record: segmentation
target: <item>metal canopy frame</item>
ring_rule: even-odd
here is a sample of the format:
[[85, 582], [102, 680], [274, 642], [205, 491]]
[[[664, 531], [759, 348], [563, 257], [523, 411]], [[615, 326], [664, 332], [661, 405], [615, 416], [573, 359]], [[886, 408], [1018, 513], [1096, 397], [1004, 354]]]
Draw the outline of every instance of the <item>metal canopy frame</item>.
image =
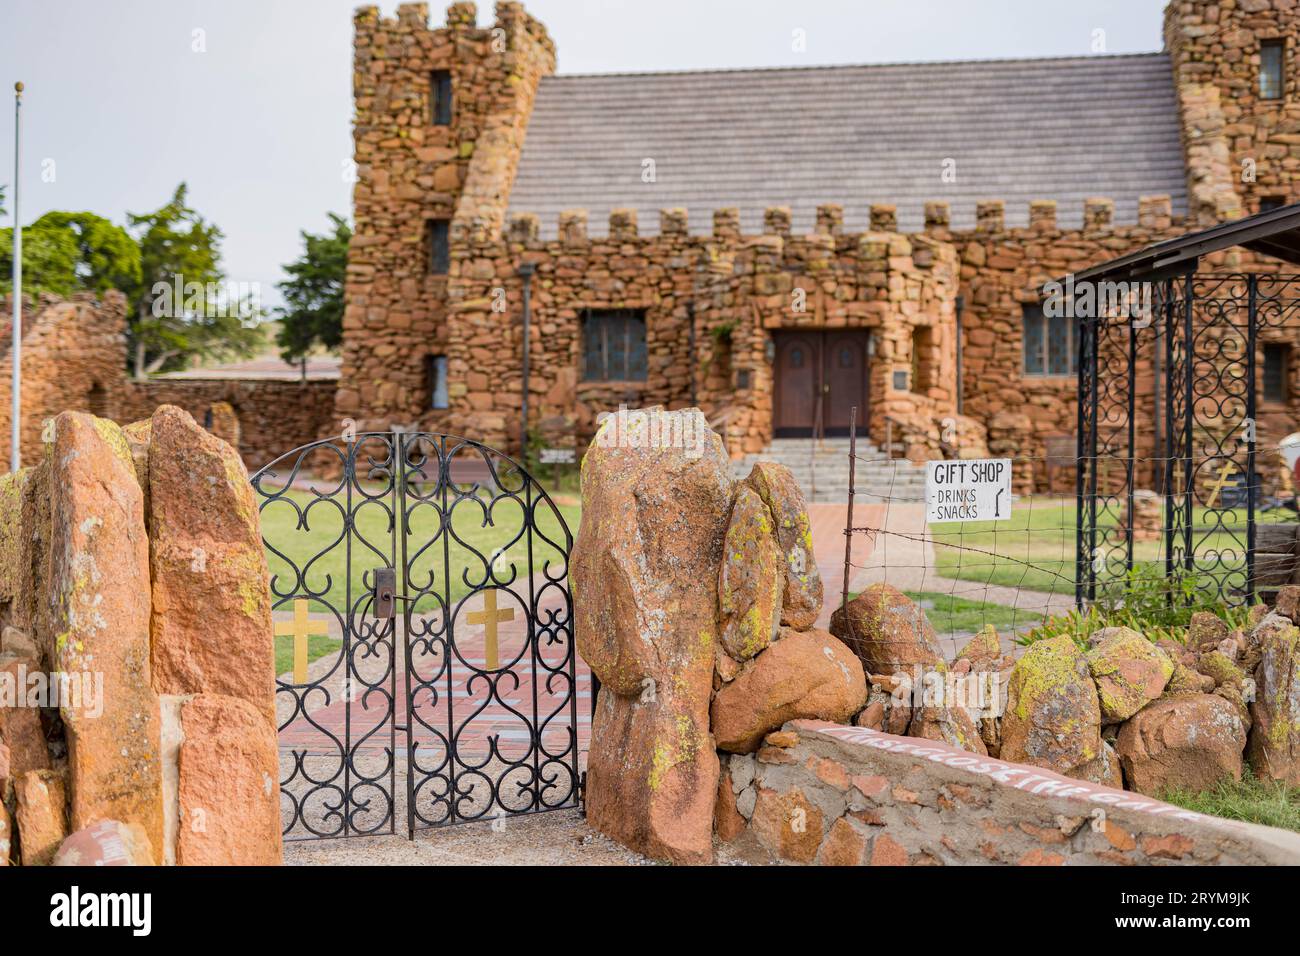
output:
[[[1145, 564], [1162, 564], [1170, 602], [1250, 603], [1272, 586], [1255, 561], [1256, 524], [1262, 510], [1255, 430], [1260, 330], [1300, 324], [1300, 275], [1260, 273], [1198, 274], [1201, 258], [1234, 245], [1300, 266], [1300, 204], [1293, 204], [1162, 242], [1072, 275], [1074, 293], [1091, 285], [1094, 314], [1079, 316], [1078, 445], [1076, 540], [1076, 604], [1081, 607], [1125, 593]], [[1161, 562], [1135, 561], [1132, 517], [1139, 481], [1162, 498]], [[1126, 306], [1103, 308], [1102, 284], [1121, 284], [1148, 304], [1141, 313]], [[1222, 487], [1233, 471], [1238, 480], [1231, 507]], [[1138, 369], [1149, 362], [1150, 392], [1139, 380]]]
[[1074, 274], [1073, 281], [1076, 288], [1082, 283], [1128, 280], [1150, 281], [1194, 272], [1201, 256], [1236, 246], [1243, 247], [1300, 266], [1300, 203], [1281, 207], [1183, 236], [1160, 242]]

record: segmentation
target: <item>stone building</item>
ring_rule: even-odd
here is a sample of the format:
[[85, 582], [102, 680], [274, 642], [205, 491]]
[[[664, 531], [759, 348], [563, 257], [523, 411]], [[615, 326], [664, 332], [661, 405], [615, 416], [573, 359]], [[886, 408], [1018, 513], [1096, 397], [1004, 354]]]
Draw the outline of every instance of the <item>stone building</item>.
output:
[[[776, 437], [843, 434], [854, 405], [871, 438], [916, 458], [965, 449], [1036, 457], [1075, 433], [1075, 343], [1068, 321], [1043, 317], [1043, 282], [1164, 238], [1297, 199], [1300, 176], [1300, 96], [1293, 59], [1300, 32], [1295, 0], [1170, 0], [1161, 53], [970, 62], [577, 76], [556, 75], [556, 45], [519, 3], [498, 2], [494, 22], [479, 27], [473, 3], [453, 3], [442, 26], [431, 26], [425, 4], [402, 4], [392, 20], [365, 6], [355, 13], [355, 231], [349, 257], [343, 362], [335, 413], [364, 427], [420, 426], [519, 449], [527, 351], [527, 433], [550, 446], [585, 441], [598, 415], [621, 405], [700, 406], [723, 431], [732, 456], [758, 453]], [[1283, 356], [1288, 385], [1300, 365]]]

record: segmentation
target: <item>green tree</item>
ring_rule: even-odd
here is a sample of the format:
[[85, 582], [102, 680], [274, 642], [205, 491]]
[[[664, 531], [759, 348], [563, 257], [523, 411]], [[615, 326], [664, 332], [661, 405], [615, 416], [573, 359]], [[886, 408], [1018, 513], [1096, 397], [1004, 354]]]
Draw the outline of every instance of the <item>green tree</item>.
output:
[[139, 232], [141, 282], [129, 295], [136, 308], [128, 330], [135, 377], [144, 377], [157, 371], [182, 368], [194, 358], [223, 360], [248, 357], [263, 343], [264, 334], [257, 324], [260, 316], [255, 303], [245, 296], [234, 294], [224, 283], [225, 276], [220, 267], [221, 231], [186, 204], [187, 186], [181, 182], [168, 202], [152, 213], [127, 215], [131, 226]]
[[345, 275], [351, 231], [345, 219], [335, 213], [328, 213], [333, 229], [319, 235], [301, 231], [305, 251], [297, 260], [282, 267], [291, 278], [277, 285], [286, 304], [275, 311], [279, 320], [276, 341], [285, 362], [293, 362], [303, 359], [318, 345], [328, 349], [336, 348], [341, 344]]
[[[102, 292], [112, 288], [128, 290], [140, 284], [140, 250], [134, 239], [122, 228], [93, 213], [53, 211], [45, 214], [23, 230], [23, 254], [24, 288], [29, 292], [50, 292], [65, 296], [80, 291]], [[0, 231], [0, 287], [10, 292], [13, 254], [13, 227]]]

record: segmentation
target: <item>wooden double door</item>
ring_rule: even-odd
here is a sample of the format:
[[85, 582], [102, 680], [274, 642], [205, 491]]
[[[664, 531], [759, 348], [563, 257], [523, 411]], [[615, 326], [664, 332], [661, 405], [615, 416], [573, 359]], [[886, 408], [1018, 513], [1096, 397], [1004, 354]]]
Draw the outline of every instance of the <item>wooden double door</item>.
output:
[[859, 425], [866, 420], [868, 393], [868, 346], [870, 333], [864, 330], [836, 331], [779, 331], [774, 333], [775, 355], [774, 433], [776, 437], [800, 437], [818, 434], [843, 435], [849, 432], [851, 409], [857, 405]]

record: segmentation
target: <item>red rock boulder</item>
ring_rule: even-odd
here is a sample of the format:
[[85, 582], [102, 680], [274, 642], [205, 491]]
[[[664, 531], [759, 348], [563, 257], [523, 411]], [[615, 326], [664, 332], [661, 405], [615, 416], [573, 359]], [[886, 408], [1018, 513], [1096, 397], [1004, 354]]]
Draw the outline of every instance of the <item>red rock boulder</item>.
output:
[[1225, 778], [1240, 779], [1246, 735], [1241, 718], [1232, 704], [1218, 696], [1203, 694], [1163, 698], [1146, 707], [1120, 727], [1116, 748], [1125, 777], [1131, 789], [1155, 797], [1170, 787], [1198, 791], [1209, 789]]
[[718, 749], [735, 753], [750, 753], [757, 749], [765, 735], [792, 719], [814, 718], [844, 723], [864, 707], [867, 697], [866, 679], [860, 663], [845, 645], [828, 633], [818, 630], [800, 632], [784, 628], [779, 639], [743, 669], [739, 675], [717, 692], [711, 707], [711, 725]]
[[871, 584], [855, 598], [833, 612], [830, 624], [830, 632], [856, 652], [867, 672], [874, 674], [912, 673], [914, 669], [946, 671], [946, 664], [935, 632], [922, 609], [902, 592], [889, 584]]

